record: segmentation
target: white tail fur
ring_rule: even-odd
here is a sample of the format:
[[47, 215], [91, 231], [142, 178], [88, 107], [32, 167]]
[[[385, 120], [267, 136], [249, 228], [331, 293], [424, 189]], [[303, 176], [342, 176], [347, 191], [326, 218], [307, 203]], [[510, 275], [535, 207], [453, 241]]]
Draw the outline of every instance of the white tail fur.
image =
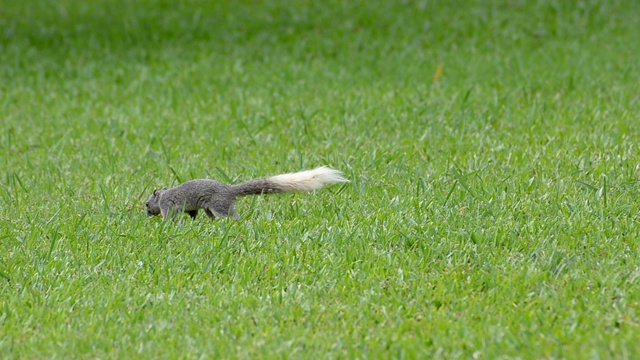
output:
[[283, 187], [288, 192], [308, 192], [320, 189], [326, 185], [336, 183], [344, 183], [350, 181], [343, 177], [341, 172], [325, 166], [311, 170], [308, 170], [299, 172], [279, 175], [267, 178], [267, 180], [271, 181]]

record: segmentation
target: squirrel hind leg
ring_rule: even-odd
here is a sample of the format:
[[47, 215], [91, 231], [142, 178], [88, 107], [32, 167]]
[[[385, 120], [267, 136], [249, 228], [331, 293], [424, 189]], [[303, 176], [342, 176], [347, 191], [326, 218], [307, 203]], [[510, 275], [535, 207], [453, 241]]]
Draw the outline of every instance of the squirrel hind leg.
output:
[[232, 216], [236, 221], [240, 220], [240, 217], [238, 213], [233, 205], [231, 205], [229, 211], [230, 216]]
[[218, 218], [230, 216], [234, 218], [235, 220], [239, 220], [239, 215], [235, 209], [233, 203], [219, 203], [212, 206], [205, 210], [208, 216], [211, 217]]

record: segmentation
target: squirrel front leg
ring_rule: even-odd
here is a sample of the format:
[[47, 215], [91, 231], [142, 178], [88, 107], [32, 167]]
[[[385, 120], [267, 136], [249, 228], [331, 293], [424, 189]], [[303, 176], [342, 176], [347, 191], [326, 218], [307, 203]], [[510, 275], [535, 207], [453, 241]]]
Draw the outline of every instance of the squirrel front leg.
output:
[[173, 207], [169, 207], [167, 208], [161, 208], [161, 212], [164, 221], [168, 220], [169, 218], [173, 220], [175, 220], [180, 210], [177, 209]]

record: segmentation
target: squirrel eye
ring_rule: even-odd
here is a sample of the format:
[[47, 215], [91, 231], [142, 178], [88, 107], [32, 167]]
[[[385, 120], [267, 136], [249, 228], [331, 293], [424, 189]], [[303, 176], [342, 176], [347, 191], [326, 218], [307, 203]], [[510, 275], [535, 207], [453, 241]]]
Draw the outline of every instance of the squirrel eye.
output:
[[146, 205], [147, 208], [149, 206], [149, 202], [146, 202], [145, 206]]

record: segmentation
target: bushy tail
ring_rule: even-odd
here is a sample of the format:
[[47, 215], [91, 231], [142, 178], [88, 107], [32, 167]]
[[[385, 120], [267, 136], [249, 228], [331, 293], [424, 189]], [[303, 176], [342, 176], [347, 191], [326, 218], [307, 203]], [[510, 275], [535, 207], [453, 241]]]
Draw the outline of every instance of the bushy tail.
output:
[[253, 180], [243, 183], [231, 186], [231, 192], [236, 196], [241, 196], [265, 194], [272, 194], [298, 192], [308, 192], [317, 190], [327, 185], [335, 183], [344, 183], [350, 181], [343, 177], [340, 171], [324, 166], [312, 170], [308, 170], [295, 173], [283, 174], [267, 178]]

